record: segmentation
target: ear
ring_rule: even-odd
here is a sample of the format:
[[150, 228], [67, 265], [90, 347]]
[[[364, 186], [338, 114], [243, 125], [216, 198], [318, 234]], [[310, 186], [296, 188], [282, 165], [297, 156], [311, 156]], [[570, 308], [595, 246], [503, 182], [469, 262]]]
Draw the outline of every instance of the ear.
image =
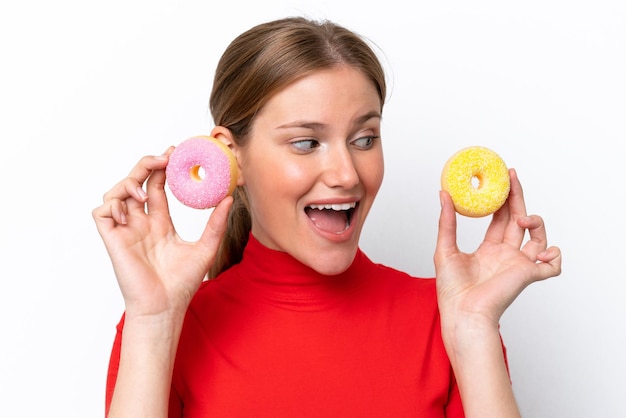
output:
[[241, 156], [240, 149], [237, 145], [230, 130], [222, 126], [215, 126], [211, 132], [210, 136], [218, 140], [231, 150], [234, 155], [237, 162], [238, 176], [237, 185], [242, 187], [245, 183], [241, 167]]

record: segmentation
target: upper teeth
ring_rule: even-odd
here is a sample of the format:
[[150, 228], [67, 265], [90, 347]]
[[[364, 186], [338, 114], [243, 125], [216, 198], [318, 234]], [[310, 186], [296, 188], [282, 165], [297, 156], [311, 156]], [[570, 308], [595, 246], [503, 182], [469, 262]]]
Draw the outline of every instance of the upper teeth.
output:
[[356, 204], [356, 202], [350, 202], [352, 203], [332, 204], [313, 204], [309, 205], [310, 208], [315, 209], [321, 210], [324, 209], [331, 209], [337, 211], [347, 210], [350, 209], [355, 208]]

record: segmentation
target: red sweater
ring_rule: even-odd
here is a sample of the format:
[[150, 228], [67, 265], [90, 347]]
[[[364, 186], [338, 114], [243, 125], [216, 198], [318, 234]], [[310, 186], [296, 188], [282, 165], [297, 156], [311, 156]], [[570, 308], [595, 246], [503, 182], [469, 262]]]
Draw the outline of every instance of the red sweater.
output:
[[[464, 417], [458, 391], [441, 336], [434, 280], [417, 278], [372, 262], [360, 250], [349, 270], [337, 276], [322, 276], [285, 253], [267, 249], [251, 236], [242, 261], [213, 280], [204, 282], [191, 303], [183, 328], [173, 374], [170, 417], [273, 417], [344, 417], [413, 417]], [[115, 381], [119, 359], [123, 321], [121, 320], [112, 353], [107, 388], [107, 410]]]

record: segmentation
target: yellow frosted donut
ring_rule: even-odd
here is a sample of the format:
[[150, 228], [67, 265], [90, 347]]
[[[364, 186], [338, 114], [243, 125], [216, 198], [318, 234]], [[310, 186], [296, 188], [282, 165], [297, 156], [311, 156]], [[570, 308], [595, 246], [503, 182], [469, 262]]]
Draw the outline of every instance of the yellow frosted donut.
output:
[[493, 213], [501, 207], [507, 199], [510, 189], [510, 180], [507, 166], [500, 156], [490, 149], [480, 146], [472, 146], [461, 150], [452, 155], [444, 166], [441, 178], [441, 188], [449, 193], [453, 201], [456, 210], [459, 214], [470, 217], [482, 217]]

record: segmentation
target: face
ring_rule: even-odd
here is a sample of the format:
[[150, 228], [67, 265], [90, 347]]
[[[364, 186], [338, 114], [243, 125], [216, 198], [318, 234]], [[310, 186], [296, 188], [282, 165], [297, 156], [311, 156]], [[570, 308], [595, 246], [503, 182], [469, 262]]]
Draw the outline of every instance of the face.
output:
[[288, 253], [304, 264], [323, 274], [338, 274], [350, 266], [356, 253], [362, 227], [383, 179], [383, 155], [380, 137], [380, 99], [373, 83], [357, 70], [347, 67], [320, 71], [294, 82], [271, 98], [256, 116], [252, 126], [251, 137], [246, 146], [237, 150], [242, 175], [241, 180], [246, 188], [250, 205], [253, 235], [267, 247]]

